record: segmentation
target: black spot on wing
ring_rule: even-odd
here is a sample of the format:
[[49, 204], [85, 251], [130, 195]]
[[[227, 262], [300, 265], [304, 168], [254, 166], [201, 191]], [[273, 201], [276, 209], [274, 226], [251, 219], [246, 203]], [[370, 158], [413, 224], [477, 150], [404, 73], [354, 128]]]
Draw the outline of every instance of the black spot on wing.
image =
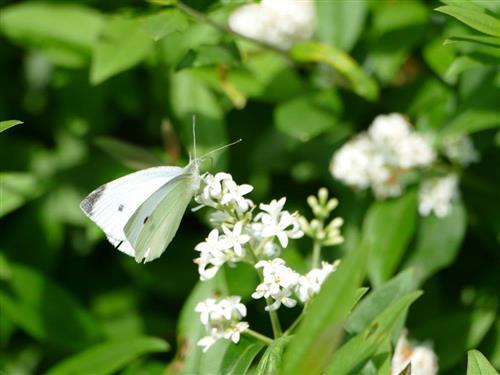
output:
[[81, 208], [89, 215], [92, 215], [92, 211], [97, 201], [99, 200], [103, 193], [107, 185], [103, 185], [95, 190], [84, 199], [81, 204]]
[[118, 211], [121, 212], [123, 211], [124, 207], [123, 203], [122, 205], [121, 203], [118, 207]]
[[150, 216], [146, 216], [143, 221], [143, 225], [144, 224], [148, 221], [149, 217]]

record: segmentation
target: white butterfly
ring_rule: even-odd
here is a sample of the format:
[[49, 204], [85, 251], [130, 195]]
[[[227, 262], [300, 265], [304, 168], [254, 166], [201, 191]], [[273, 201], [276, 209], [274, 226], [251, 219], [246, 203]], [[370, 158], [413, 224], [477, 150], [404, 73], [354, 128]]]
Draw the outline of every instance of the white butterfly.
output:
[[[101, 186], [88, 195], [80, 204], [81, 210], [104, 231], [108, 239], [117, 249], [135, 258], [137, 262], [149, 262], [159, 257], [166, 249], [177, 232], [183, 215], [200, 184], [200, 164], [207, 157], [196, 158], [196, 150], [195, 157], [184, 168], [172, 166], [153, 167], [132, 173]], [[208, 154], [235, 143], [231, 144], [212, 151]]]

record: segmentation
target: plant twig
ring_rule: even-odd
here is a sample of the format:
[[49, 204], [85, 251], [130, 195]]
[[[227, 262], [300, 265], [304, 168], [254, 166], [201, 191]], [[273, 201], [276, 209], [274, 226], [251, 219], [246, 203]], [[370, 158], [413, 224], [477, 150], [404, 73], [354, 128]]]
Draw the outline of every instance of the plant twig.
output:
[[268, 337], [250, 329], [248, 329], [244, 331], [244, 333], [259, 340], [267, 345], [268, 345], [272, 344], [274, 340]]
[[319, 240], [315, 239], [313, 243], [313, 247], [312, 264], [312, 269], [317, 268], [319, 268], [320, 264], [321, 256], [321, 247], [322, 249], [321, 243]]

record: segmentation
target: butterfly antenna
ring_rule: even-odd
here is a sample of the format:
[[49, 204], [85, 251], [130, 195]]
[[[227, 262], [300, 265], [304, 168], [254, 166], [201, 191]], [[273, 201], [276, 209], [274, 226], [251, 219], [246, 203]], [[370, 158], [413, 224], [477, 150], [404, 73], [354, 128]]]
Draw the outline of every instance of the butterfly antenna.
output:
[[226, 145], [219, 147], [213, 150], [212, 150], [201, 157], [201, 160], [205, 160], [207, 157], [207, 156], [224, 149], [234, 145], [242, 141], [242, 139], [239, 139], [235, 141]]
[[197, 115], [193, 114], [192, 119], [192, 125], [193, 141], [194, 153], [194, 157], [195, 161], [197, 159], [197, 155], [196, 148], [197, 148], [196, 143], [196, 128], [195, 130], [196, 122], [196, 116]]

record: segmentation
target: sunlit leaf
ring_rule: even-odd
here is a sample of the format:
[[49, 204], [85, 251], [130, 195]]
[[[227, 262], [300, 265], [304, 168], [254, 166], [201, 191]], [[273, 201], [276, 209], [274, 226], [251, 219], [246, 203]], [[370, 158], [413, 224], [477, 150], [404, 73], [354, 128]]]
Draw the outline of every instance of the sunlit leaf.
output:
[[29, 173], [17, 172], [5, 172], [0, 174], [0, 192], [1, 196], [0, 213], [0, 217], [4, 216], [20, 207], [30, 200], [38, 196], [44, 190], [41, 182], [36, 177]]
[[224, 355], [219, 373], [230, 375], [245, 375], [254, 359], [264, 346], [261, 342], [256, 342], [255, 340], [251, 340], [243, 336], [238, 344], [230, 343]]
[[306, 42], [296, 45], [290, 52], [292, 57], [297, 61], [303, 63], [308, 63], [312, 62], [319, 63], [323, 63], [329, 65], [347, 78], [354, 92], [368, 100], [375, 100], [378, 96], [378, 87], [375, 81], [368, 75], [362, 69], [353, 58], [344, 52], [331, 46], [317, 42]]
[[436, 11], [447, 14], [457, 19], [470, 27], [483, 33], [497, 37], [500, 37], [500, 21], [494, 17], [482, 12], [466, 7], [451, 5], [446, 5], [436, 8]]
[[147, 16], [143, 19], [144, 30], [156, 41], [174, 32], [182, 32], [188, 28], [189, 23], [185, 15], [177, 9], [167, 9], [151, 15]]
[[272, 344], [268, 346], [261, 359], [258, 365], [257, 370], [258, 375], [276, 375], [280, 374], [283, 366], [283, 356], [284, 350], [291, 338], [290, 336], [285, 336], [274, 340]]
[[118, 17], [112, 17], [105, 25], [93, 49], [92, 56], [92, 61], [90, 73], [90, 80], [93, 85], [98, 84], [115, 75], [133, 67], [143, 61], [149, 53], [152, 47], [153, 42], [143, 29], [139, 20], [129, 19]]
[[492, 365], [488, 361], [481, 352], [476, 350], [472, 350], [468, 352], [467, 361], [467, 375], [497, 375], [498, 373]]
[[152, 337], [131, 337], [102, 343], [85, 350], [75, 355], [65, 359], [47, 372], [48, 375], [65, 375], [69, 374], [80, 375], [90, 374], [99, 375], [111, 374], [122, 368], [130, 362], [147, 353], [162, 352], [166, 351], [170, 348], [167, 343], [161, 339]]
[[473, 35], [463, 35], [461, 36], [451, 36], [445, 40], [444, 44], [449, 44], [455, 42], [468, 42], [480, 44], [488, 46], [496, 47], [500, 47], [500, 38], [491, 37], [487, 36]]
[[307, 314], [299, 325], [295, 334], [291, 340], [289, 346], [285, 352], [284, 363], [284, 373], [289, 374], [319, 373], [324, 370], [330, 361], [334, 351], [338, 346], [343, 333], [343, 324], [349, 312], [359, 297], [358, 288], [363, 280], [369, 248], [363, 245], [344, 259], [336, 272], [332, 273], [325, 281], [320, 292], [310, 304]]
[[9, 120], [5, 121], [1, 121], [0, 124], [0, 132], [2, 132], [14, 126], [21, 124], [23, 124], [23, 122], [18, 120]]

